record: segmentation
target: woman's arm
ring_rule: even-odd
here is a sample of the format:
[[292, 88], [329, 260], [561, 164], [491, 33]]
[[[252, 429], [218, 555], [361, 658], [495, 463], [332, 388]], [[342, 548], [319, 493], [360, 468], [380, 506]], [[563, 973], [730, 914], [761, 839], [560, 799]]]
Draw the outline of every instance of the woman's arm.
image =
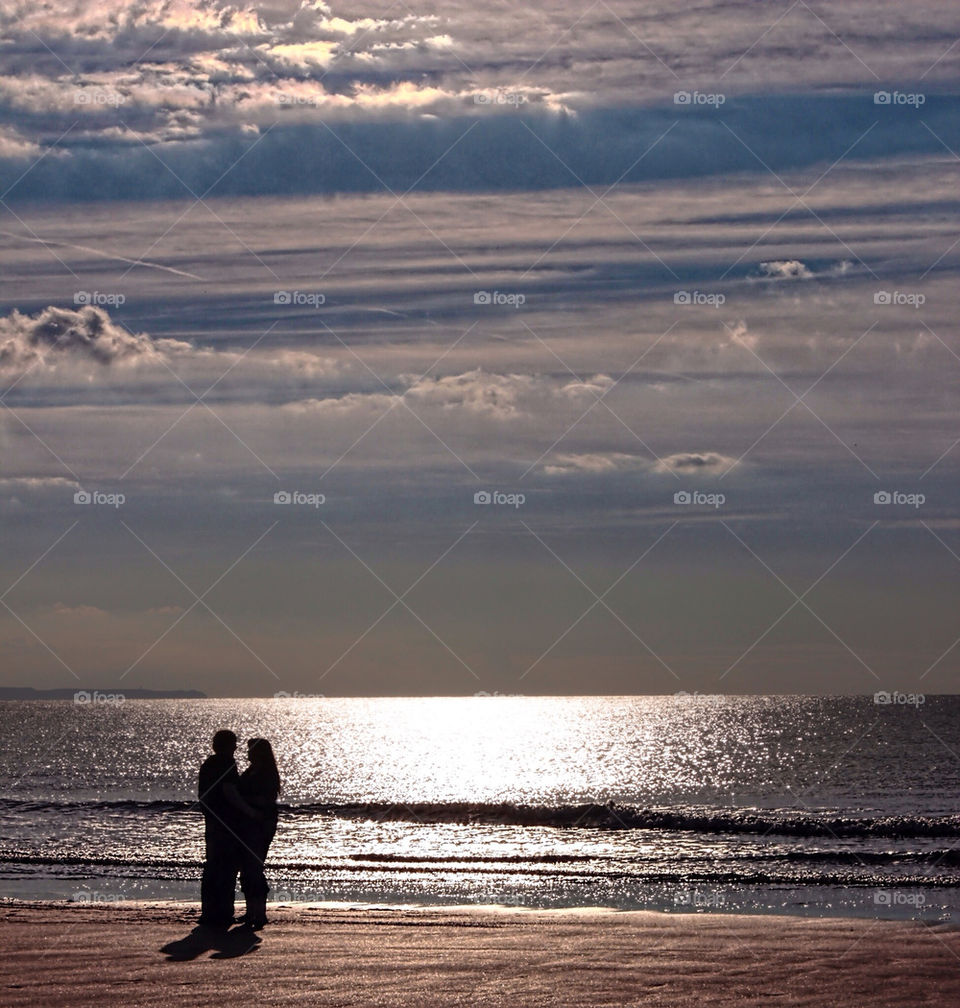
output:
[[247, 802], [242, 796], [234, 783], [229, 782], [224, 784], [223, 793], [230, 802], [247, 816], [254, 819], [258, 819], [262, 818], [262, 814]]

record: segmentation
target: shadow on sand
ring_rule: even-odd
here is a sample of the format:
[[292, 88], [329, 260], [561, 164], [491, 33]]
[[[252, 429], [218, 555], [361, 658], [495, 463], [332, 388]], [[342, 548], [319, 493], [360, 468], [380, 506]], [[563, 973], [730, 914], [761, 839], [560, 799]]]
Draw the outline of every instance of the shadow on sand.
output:
[[209, 951], [213, 950], [212, 959], [226, 959], [239, 957], [257, 950], [262, 939], [248, 926], [237, 926], [228, 931], [198, 926], [186, 937], [166, 944], [159, 950], [167, 956], [167, 961], [189, 961], [197, 958]]

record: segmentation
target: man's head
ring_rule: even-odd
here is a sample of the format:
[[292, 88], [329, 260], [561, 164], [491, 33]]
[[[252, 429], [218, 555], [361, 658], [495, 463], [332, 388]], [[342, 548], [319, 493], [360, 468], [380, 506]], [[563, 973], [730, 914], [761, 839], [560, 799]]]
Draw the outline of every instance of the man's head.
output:
[[232, 756], [236, 750], [237, 744], [237, 737], [234, 732], [227, 730], [218, 730], [213, 737], [212, 744], [213, 751], [218, 755]]

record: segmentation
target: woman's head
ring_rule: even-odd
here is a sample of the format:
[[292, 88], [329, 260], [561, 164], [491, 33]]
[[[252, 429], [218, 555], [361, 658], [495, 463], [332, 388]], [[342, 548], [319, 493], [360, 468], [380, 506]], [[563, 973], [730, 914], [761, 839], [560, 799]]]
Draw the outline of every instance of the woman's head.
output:
[[247, 741], [248, 756], [251, 766], [268, 774], [275, 782], [278, 793], [280, 789], [280, 777], [271, 744], [266, 738], [252, 738]]
[[267, 739], [261, 738], [252, 738], [247, 741], [248, 757], [251, 763], [267, 765], [275, 765], [275, 760], [271, 744]]

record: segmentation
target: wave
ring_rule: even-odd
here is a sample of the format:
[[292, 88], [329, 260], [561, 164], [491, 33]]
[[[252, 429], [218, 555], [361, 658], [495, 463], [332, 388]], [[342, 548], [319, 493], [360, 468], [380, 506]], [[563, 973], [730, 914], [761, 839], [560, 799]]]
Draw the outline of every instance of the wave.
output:
[[[898, 838], [960, 838], [960, 816], [920, 816], [894, 815], [874, 817], [858, 817], [777, 810], [682, 808], [642, 808], [627, 805], [590, 803], [553, 805], [531, 805], [512, 803], [414, 802], [312, 803], [280, 806], [281, 815], [289, 818], [330, 816], [340, 819], [456, 825], [538, 827], [568, 829], [638, 830], [716, 834], [768, 835], [833, 839]], [[163, 800], [145, 801], [126, 800], [65, 803], [0, 799], [0, 811], [46, 814], [92, 814], [117, 815], [200, 814], [196, 802]]]

